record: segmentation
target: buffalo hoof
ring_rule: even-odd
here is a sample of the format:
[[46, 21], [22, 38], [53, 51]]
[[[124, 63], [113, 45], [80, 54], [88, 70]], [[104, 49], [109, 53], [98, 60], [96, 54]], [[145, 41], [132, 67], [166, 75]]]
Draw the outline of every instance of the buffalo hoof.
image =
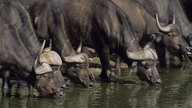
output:
[[111, 78], [106, 76], [101, 76], [101, 74], [98, 78], [98, 80], [100, 80], [102, 82], [111, 82]]
[[[100, 76], [99, 74], [99, 79], [103, 82], [111, 82], [112, 76], [115, 76], [111, 74], [113, 73], [109, 70], [105, 71], [107, 72], [101, 72]], [[105, 75], [105, 73], [106, 73], [106, 74]]]
[[103, 82], [111, 82], [110, 79], [111, 78], [101, 78], [99, 79]]
[[10, 89], [2, 89], [2, 97], [11, 97], [12, 96], [11, 91]]
[[2, 97], [11, 97], [12, 96], [11, 93], [2, 93]]

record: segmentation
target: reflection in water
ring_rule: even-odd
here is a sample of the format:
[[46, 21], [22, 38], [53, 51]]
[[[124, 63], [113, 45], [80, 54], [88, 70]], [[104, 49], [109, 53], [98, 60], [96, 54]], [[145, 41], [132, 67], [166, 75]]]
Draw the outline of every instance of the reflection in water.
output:
[[163, 89], [158, 100], [158, 105], [164, 107], [169, 106], [171, 108], [180, 108], [182, 107], [187, 108], [192, 107], [192, 104], [190, 104], [192, 100], [189, 98], [192, 98], [192, 78], [191, 67], [187, 69], [177, 69], [179, 68], [169, 70], [167, 71], [168, 73], [162, 71], [162, 75], [161, 75], [164, 79], [166, 83], [165, 83], [162, 85]]
[[[93, 88], [88, 88], [75, 87], [71, 85], [65, 90], [65, 94], [64, 98], [40, 98], [36, 97], [32, 98], [28, 98], [28, 91], [26, 85], [22, 86], [19, 90], [14, 87], [13, 92], [13, 96], [9, 98], [4, 98], [0, 97], [0, 106], [3, 108], [119, 108], [176, 108], [187, 108], [192, 107], [192, 74], [191, 69], [192, 67], [188, 67], [187, 69], [180, 68], [162, 69], [158, 69], [161, 76], [163, 82], [161, 86], [152, 87], [139, 81], [136, 76], [124, 76], [118, 77], [124, 79], [135, 80], [136, 83], [119, 83], [115, 82], [111, 83], [104, 83], [96, 82]], [[36, 91], [36, 95], [38, 94]]]

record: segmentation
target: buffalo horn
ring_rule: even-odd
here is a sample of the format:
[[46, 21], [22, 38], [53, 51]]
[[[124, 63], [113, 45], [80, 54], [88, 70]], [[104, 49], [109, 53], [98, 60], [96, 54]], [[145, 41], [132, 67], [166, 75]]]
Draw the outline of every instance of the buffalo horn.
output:
[[147, 50], [142, 50], [134, 52], [127, 52], [127, 56], [131, 59], [136, 60], [157, 60], [158, 58], [156, 52], [152, 49], [145, 49]]
[[35, 68], [35, 73], [40, 75], [41, 74], [48, 73], [46, 72], [51, 72], [52, 70], [51, 66], [50, 65], [46, 63], [42, 63], [41, 65]]
[[86, 54], [82, 53], [79, 54], [71, 56], [64, 57], [64, 61], [67, 62], [71, 63], [74, 62], [80, 63], [87, 62], [88, 62], [88, 58]]
[[37, 66], [37, 62], [39, 61], [39, 57], [42, 52], [45, 45], [46, 40], [44, 40], [42, 45], [38, 52], [34, 63], [33, 66], [34, 70]]
[[173, 14], [173, 19], [172, 24], [176, 24], [175, 14], [174, 16]]
[[82, 39], [80, 39], [80, 43], [79, 46], [76, 51], [78, 54], [81, 53], [82, 45]]
[[159, 18], [158, 20], [158, 15], [156, 13], [156, 19], [157, 27], [158, 27], [160, 31], [167, 33], [176, 29], [177, 29], [175, 23], [174, 25], [175, 21], [175, 16], [173, 19], [173, 24], [170, 24], [164, 27], [160, 25]]
[[40, 62], [44, 62], [49, 64], [52, 65], [62, 65], [62, 61], [60, 56], [59, 56], [57, 52], [53, 51], [44, 51], [40, 56]]
[[37, 67], [37, 62], [40, 62], [40, 59], [39, 58], [44, 48], [45, 44], [46, 41], [44, 40], [42, 45], [39, 51], [38, 52], [37, 56], [33, 65], [33, 68], [36, 74], [41, 74], [52, 71], [52, 69], [49, 64], [45, 63], [41, 63], [43, 64], [39, 63], [42, 65], [38, 66]]
[[51, 51], [52, 47], [52, 40], [50, 38], [49, 47], [46, 48], [42, 51]]

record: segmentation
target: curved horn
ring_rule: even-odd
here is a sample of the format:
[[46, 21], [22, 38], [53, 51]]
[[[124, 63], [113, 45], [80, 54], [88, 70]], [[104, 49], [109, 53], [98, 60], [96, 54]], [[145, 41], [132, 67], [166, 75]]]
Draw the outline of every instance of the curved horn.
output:
[[[51, 66], [47, 63], [42, 63], [40, 59], [42, 58], [40, 58], [44, 48], [46, 40], [44, 40], [42, 45], [39, 51], [38, 50], [38, 54], [33, 65], [33, 68], [36, 74], [43, 74], [49, 72], [53, 71], [52, 70]], [[39, 66], [37, 66], [37, 62], [40, 62], [41, 65]]]
[[46, 63], [42, 63], [41, 65], [35, 68], [35, 73], [38, 74], [43, 74], [48, 72], [52, 72], [52, 69], [50, 65]]
[[176, 24], [176, 20], [175, 15], [173, 15], [173, 19], [172, 24]]
[[166, 33], [173, 31], [178, 31], [178, 29], [176, 25], [175, 23], [174, 25], [175, 21], [175, 15], [173, 19], [173, 24], [170, 24], [164, 27], [160, 25], [159, 18], [158, 20], [158, 16], [156, 13], [156, 23], [159, 30]]
[[157, 27], [158, 27], [160, 31], [165, 32], [170, 32], [171, 28], [169, 26], [163, 27], [161, 26], [158, 18], [158, 14], [156, 14], [156, 21]]
[[82, 45], [82, 39], [80, 39], [80, 43], [79, 46], [76, 51], [77, 53], [81, 53]]
[[37, 66], [37, 62], [39, 58], [37, 57], [39, 56], [37, 56], [34, 63], [33, 64], [33, 70], [35, 70]]
[[46, 40], [44, 40], [42, 45], [38, 52], [33, 65], [33, 69], [36, 70], [37, 66], [37, 62], [41, 61], [39, 59], [40, 55], [42, 52], [45, 45]]
[[43, 52], [40, 57], [40, 62], [49, 63], [47, 64], [56, 65], [62, 65], [62, 61], [61, 58], [57, 52], [53, 51], [45, 51], [47, 52]]
[[39, 59], [41, 53], [42, 53], [45, 46], [46, 40], [44, 40], [42, 45], [39, 51], [37, 56], [38, 56]]
[[156, 53], [153, 49], [146, 49], [148, 50], [144, 50], [133, 52], [127, 52], [127, 56], [131, 59], [136, 60], [157, 60], [158, 58], [158, 57]]
[[52, 47], [52, 39], [50, 39], [49, 48], [51, 51]]
[[89, 60], [88, 56], [84, 53], [80, 53], [80, 54], [72, 56], [68, 56], [64, 58], [64, 61], [70, 63], [86, 63], [86, 66], [88, 69], [89, 65], [89, 61], [87, 60]]
[[89, 61], [88, 60], [88, 56], [86, 54], [82, 53], [81, 53], [77, 55], [64, 57], [64, 61], [66, 62], [70, 62], [68, 63], [72, 62], [76, 62], [79, 63], [77, 62], [81, 63]]
[[37, 62], [40, 61], [39, 58], [44, 48], [46, 40], [44, 40], [42, 45], [37, 54], [35, 59], [34, 66], [35, 68], [37, 66]]
[[49, 47], [46, 48], [42, 51], [51, 51], [52, 47], [52, 40], [50, 38]]

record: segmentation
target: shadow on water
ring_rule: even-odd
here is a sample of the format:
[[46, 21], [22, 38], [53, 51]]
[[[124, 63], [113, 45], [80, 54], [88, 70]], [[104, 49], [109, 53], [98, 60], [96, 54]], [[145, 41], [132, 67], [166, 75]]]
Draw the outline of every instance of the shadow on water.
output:
[[[12, 90], [13, 96], [9, 98], [4, 98], [0, 97], [0, 107], [5, 108], [119, 108], [176, 108], [188, 108], [192, 107], [192, 66], [185, 68], [168, 68], [164, 69], [162, 68], [158, 68], [160, 74], [163, 81], [162, 86], [149, 86], [145, 83], [140, 82], [138, 78], [134, 75], [128, 76], [128, 72], [122, 76], [118, 76], [119, 81], [115, 81], [110, 83], [106, 83], [96, 82], [93, 88], [87, 88], [77, 87], [73, 85], [70, 85], [66, 88], [64, 98], [36, 98], [38, 97], [30, 98], [27, 97], [28, 93], [27, 87], [24, 84], [19, 91], [15, 88]], [[37, 96], [37, 94], [39, 93], [35, 92]]]

